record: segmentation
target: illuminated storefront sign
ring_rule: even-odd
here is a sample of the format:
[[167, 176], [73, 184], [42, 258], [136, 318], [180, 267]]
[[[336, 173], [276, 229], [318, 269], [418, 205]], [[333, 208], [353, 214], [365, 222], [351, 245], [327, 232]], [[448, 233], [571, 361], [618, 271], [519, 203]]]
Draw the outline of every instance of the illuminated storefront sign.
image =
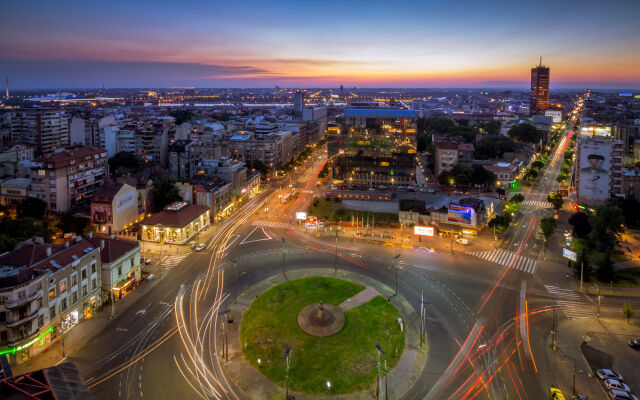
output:
[[434, 229], [435, 228], [431, 227], [414, 226], [414, 234], [416, 235], [433, 237], [434, 235]]

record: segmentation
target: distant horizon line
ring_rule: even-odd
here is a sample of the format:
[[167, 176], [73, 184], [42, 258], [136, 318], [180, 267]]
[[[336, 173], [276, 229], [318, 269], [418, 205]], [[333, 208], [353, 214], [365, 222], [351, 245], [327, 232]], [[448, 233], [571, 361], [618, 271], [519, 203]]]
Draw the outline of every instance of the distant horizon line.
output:
[[[206, 90], [226, 90], [230, 89], [239, 90], [265, 90], [274, 89], [274, 86], [238, 86], [216, 87], [174, 86], [150, 86], [146, 87], [61, 87], [39, 88], [14, 88], [8, 87], [10, 91], [20, 92], [37, 91], [68, 91], [89, 90], [93, 91], [108, 90], [150, 90], [159, 89], [168, 90], [172, 89], [176, 90], [183, 89]], [[445, 87], [418, 87], [386, 86], [344, 86], [344, 90], [374, 89], [383, 90], [458, 90], [481, 91], [485, 90], [504, 91], [510, 91], [514, 90], [526, 92], [530, 89], [519, 87], [486, 86], [482, 87], [455, 86]], [[640, 91], [640, 87], [633, 88], [615, 87], [586, 87], [582, 88], [562, 87], [551, 87], [549, 91], [562, 91], [581, 92], [590, 89], [596, 91], [612, 92], [619, 91]], [[310, 86], [282, 87], [278, 86], [278, 90], [311, 90], [320, 89], [325, 90], [334, 89], [339, 90], [340, 86]]]

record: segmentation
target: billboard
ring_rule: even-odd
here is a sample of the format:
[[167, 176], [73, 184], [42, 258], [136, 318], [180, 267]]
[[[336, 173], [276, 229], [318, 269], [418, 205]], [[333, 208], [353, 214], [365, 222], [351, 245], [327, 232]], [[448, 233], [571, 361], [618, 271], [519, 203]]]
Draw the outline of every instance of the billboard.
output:
[[552, 118], [552, 122], [555, 123], [553, 124], [562, 122], [562, 111], [556, 110], [546, 110], [545, 112], [545, 116], [553, 117]]
[[609, 183], [610, 179], [609, 174], [610, 169], [611, 143], [581, 143], [579, 149], [580, 152], [579, 157], [580, 161], [579, 168], [579, 181], [578, 194], [581, 201], [590, 202], [600, 202], [608, 199], [609, 195]]
[[116, 207], [115, 208], [115, 212], [119, 212], [125, 209], [135, 205], [137, 206], [136, 195], [137, 192], [134, 190], [125, 193], [116, 198], [115, 203]]
[[575, 262], [577, 261], [577, 253], [573, 251], [563, 248], [563, 257]]
[[580, 134], [586, 136], [601, 136], [610, 137], [612, 134], [612, 130], [611, 126], [583, 126], [580, 130]]
[[434, 229], [435, 228], [431, 227], [414, 226], [414, 234], [416, 235], [433, 237], [434, 235]]
[[307, 215], [306, 212], [296, 212], [296, 219], [299, 220], [303, 220], [307, 219]]
[[452, 204], [450, 204], [448, 211], [448, 221], [458, 223], [467, 224], [471, 225], [472, 208], [468, 206], [463, 206]]

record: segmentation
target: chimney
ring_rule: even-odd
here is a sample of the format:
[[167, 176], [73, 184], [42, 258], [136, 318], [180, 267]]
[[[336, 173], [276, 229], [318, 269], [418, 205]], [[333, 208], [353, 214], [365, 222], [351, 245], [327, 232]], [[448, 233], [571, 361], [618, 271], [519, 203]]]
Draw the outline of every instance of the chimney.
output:
[[103, 250], [105, 246], [105, 240], [101, 240], [100, 243], [100, 249]]
[[47, 246], [46, 249], [46, 256], [49, 257], [51, 256], [52, 252], [52, 250], [50, 246]]

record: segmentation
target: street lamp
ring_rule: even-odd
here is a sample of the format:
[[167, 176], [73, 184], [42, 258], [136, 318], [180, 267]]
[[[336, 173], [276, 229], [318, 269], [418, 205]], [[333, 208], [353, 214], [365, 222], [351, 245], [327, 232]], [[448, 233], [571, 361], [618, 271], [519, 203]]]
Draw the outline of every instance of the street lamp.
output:
[[[224, 334], [223, 350], [224, 356], [226, 361], [228, 361], [228, 338], [225, 320], [223, 319], [222, 323]], [[226, 310], [218, 312], [218, 316], [223, 316], [227, 314], [231, 311], [230, 309], [226, 309]]]
[[289, 400], [288, 387], [289, 383], [289, 379], [290, 359], [291, 349], [288, 345], [287, 347], [284, 354], [284, 358], [286, 362], [286, 395], [285, 400]]
[[377, 375], [376, 396], [376, 400], [380, 400], [380, 375], [381, 369], [380, 358], [381, 354], [385, 354], [385, 352], [382, 348], [378, 342], [375, 346], [376, 346], [377, 352]]
[[233, 259], [231, 259], [230, 262], [232, 263], [234, 271], [234, 284], [233, 288], [234, 300], [234, 304], [237, 304], [237, 260]]
[[600, 313], [600, 304], [601, 298], [599, 286], [595, 283], [593, 283], [594, 287], [596, 288], [597, 294], [598, 305], [597, 310], [597, 318], [599, 321]]
[[338, 249], [337, 251], [338, 244], [338, 230], [336, 230], [335, 235], [335, 248], [334, 267], [334, 273], [338, 274], [337, 273], [338, 259]]
[[[394, 296], [398, 295], [397, 294], [398, 284], [398, 277], [399, 261], [396, 261], [395, 268], [395, 277]], [[395, 259], [396, 260], [398, 260], [400, 258], [401, 254], [396, 254]]]
[[280, 239], [282, 240], [282, 272], [284, 276], [285, 274], [285, 258], [286, 250], [285, 245], [286, 243], [285, 238]]

